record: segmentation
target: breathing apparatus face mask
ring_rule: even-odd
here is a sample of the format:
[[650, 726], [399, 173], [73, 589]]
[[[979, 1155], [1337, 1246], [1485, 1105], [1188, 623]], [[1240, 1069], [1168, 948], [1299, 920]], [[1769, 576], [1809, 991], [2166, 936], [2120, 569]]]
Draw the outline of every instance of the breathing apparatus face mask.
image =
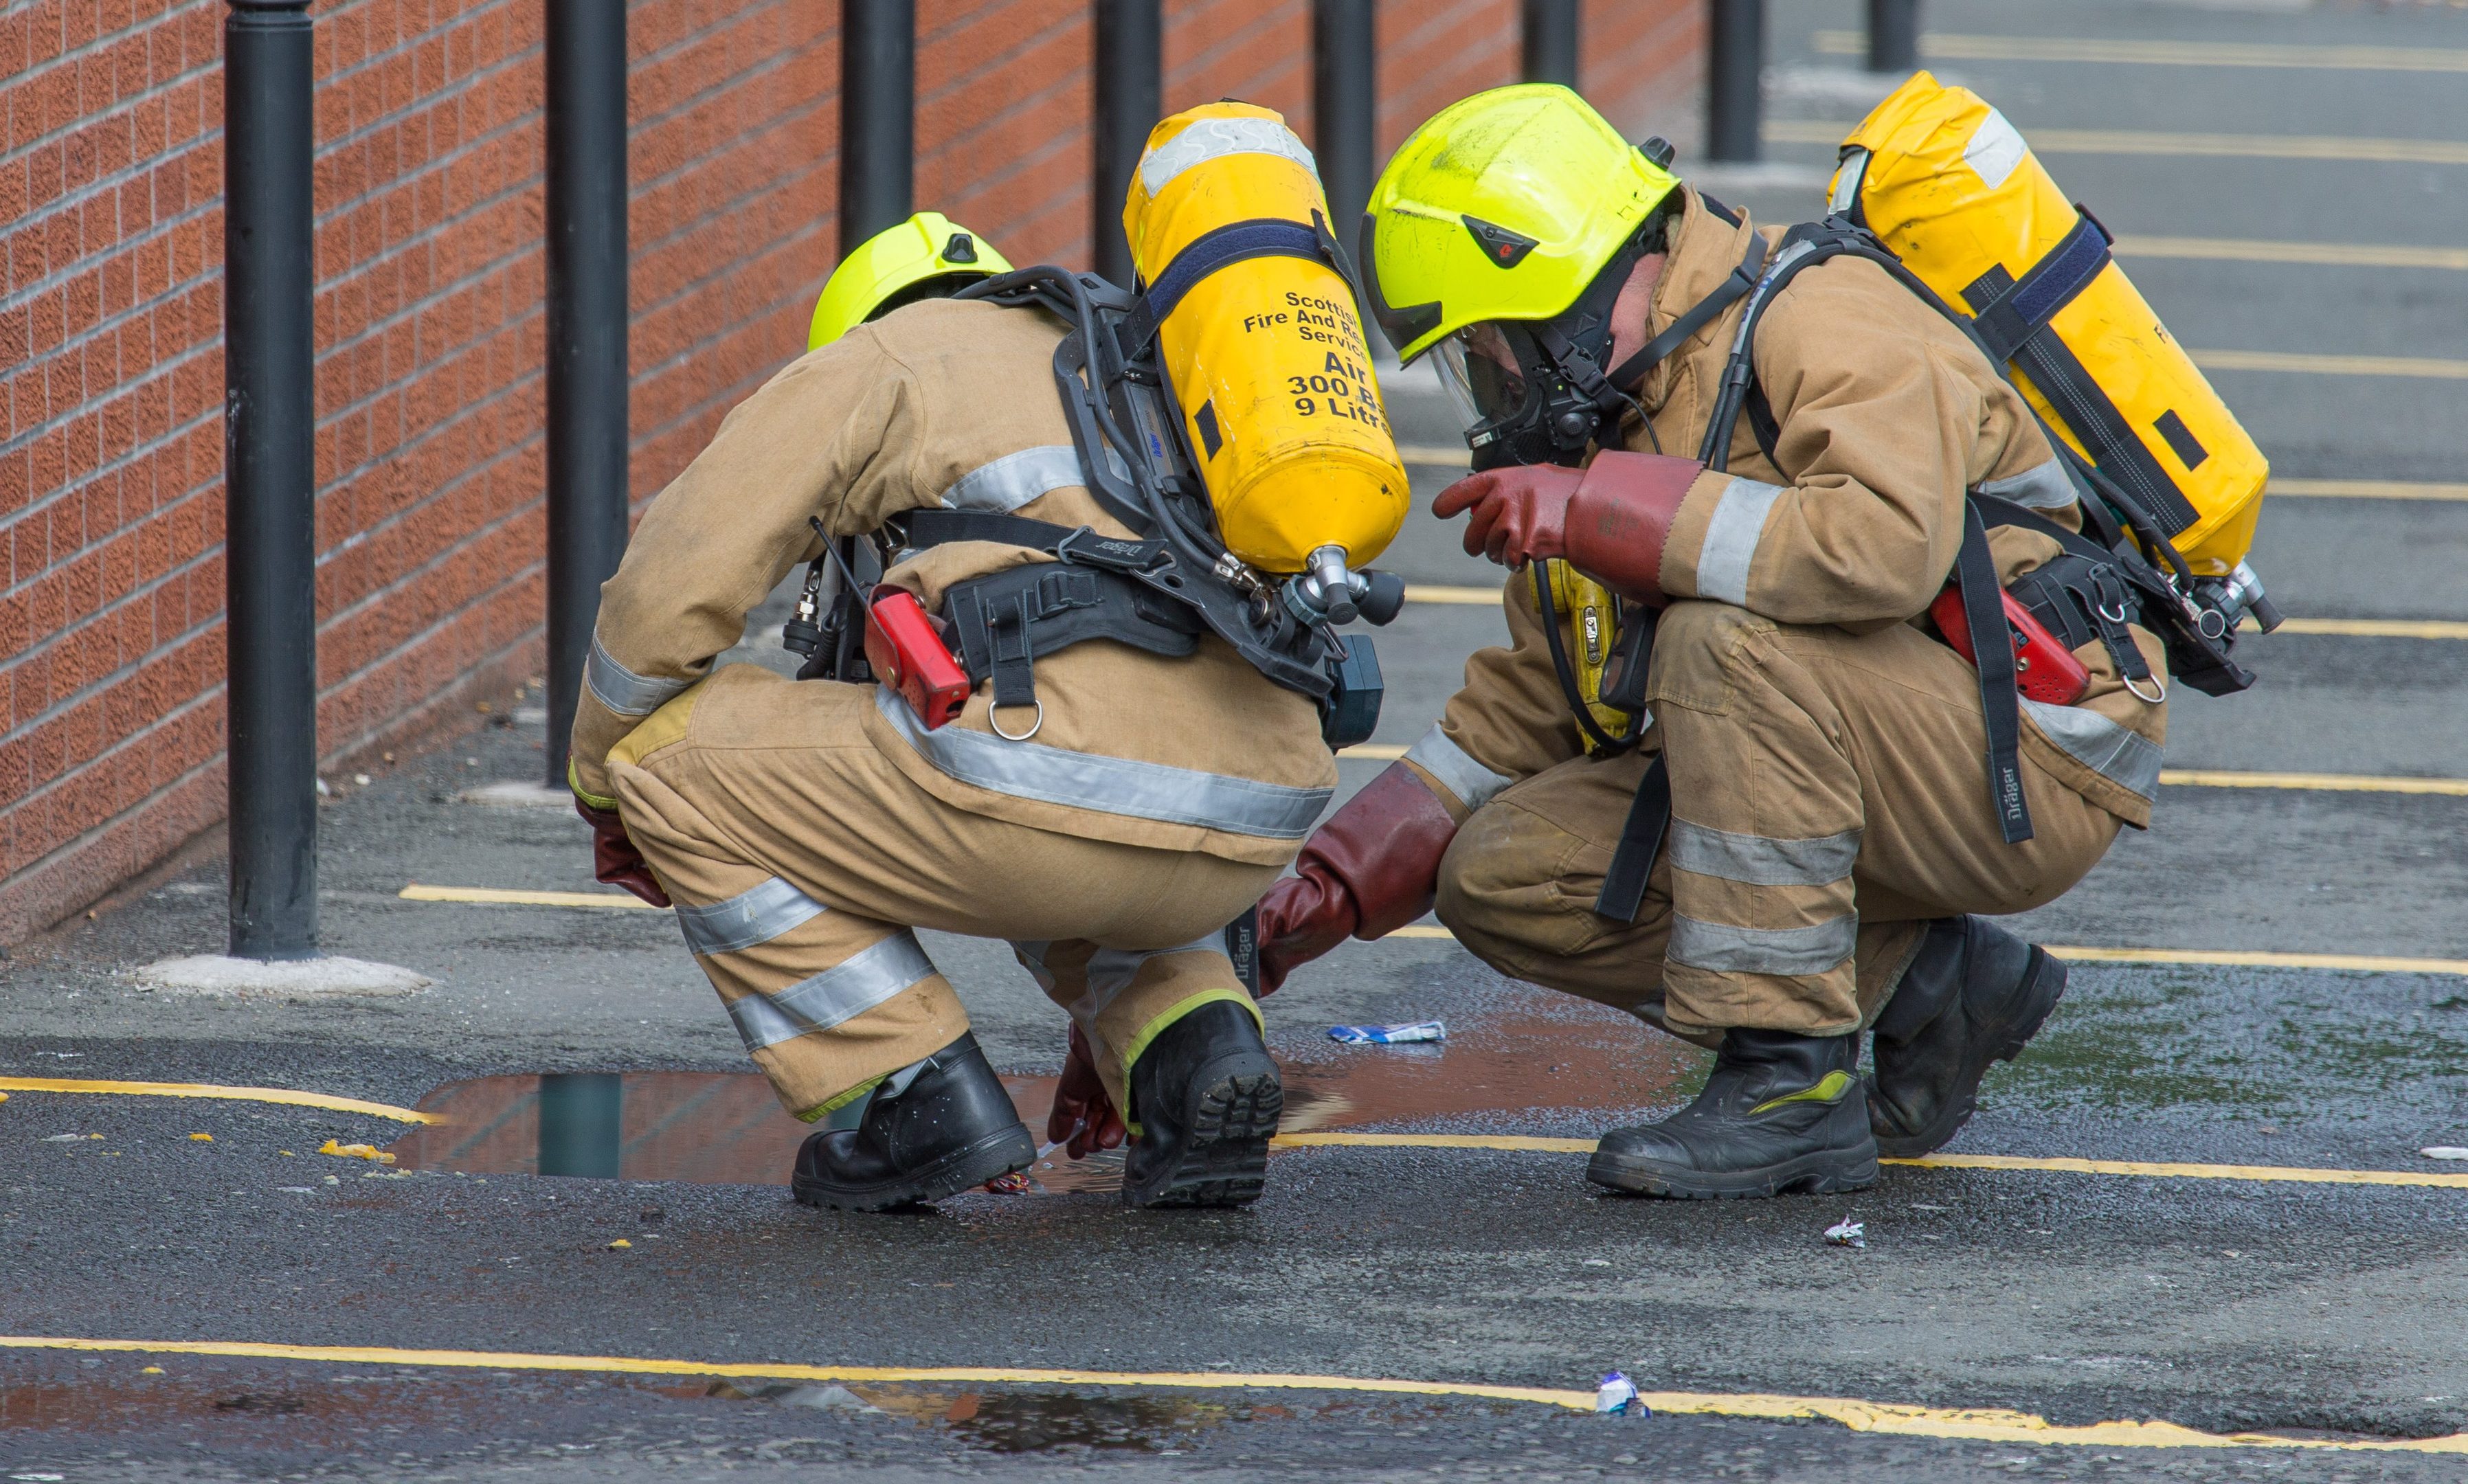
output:
[[1614, 442], [1622, 413], [1634, 403], [1603, 377], [1611, 350], [1611, 308], [1641, 253], [1641, 244], [1633, 243], [1611, 262], [1567, 310], [1548, 321], [1497, 320], [1477, 323], [1441, 340], [1432, 352], [1442, 388], [1463, 419], [1475, 470], [1549, 462], [1575, 467], [1594, 444]]

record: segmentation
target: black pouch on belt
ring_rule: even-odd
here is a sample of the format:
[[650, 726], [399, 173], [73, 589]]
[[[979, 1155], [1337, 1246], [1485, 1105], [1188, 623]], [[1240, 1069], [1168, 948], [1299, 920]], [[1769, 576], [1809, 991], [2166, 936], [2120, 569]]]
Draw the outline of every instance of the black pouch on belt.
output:
[[1089, 639], [1109, 639], [1160, 655], [1178, 657], [1195, 652], [1200, 621], [1187, 609], [1113, 572], [1061, 563], [1036, 563], [954, 584], [946, 594], [945, 612], [960, 647], [961, 661], [972, 684], [994, 677], [994, 704], [998, 707], [1031, 706], [1035, 701], [1034, 658]]

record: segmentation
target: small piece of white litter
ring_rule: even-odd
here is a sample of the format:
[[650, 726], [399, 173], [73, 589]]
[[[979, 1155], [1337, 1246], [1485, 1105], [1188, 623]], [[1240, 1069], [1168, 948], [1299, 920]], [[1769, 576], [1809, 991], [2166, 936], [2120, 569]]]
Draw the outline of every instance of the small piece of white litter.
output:
[[1826, 1243], [1837, 1245], [1864, 1249], [1867, 1244], [1864, 1239], [1864, 1222], [1847, 1218], [1826, 1229], [1823, 1235]]
[[2440, 1160], [2468, 1160], [2468, 1147], [2447, 1146], [2432, 1146], [2421, 1149], [2419, 1153], [2423, 1157]]

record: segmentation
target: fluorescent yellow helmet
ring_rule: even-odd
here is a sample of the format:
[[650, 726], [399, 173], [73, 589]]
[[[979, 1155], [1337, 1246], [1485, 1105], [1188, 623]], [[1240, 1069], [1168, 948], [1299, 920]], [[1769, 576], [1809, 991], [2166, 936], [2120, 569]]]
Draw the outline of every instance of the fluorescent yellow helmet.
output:
[[1013, 265], [986, 240], [929, 210], [872, 237], [849, 254], [831, 275], [818, 300], [810, 326], [809, 351], [827, 345], [857, 326], [916, 300], [947, 294], [967, 281], [1012, 271]]
[[1447, 336], [1484, 320], [1549, 320], [1569, 308], [1679, 185], [1679, 177], [1654, 164], [1574, 92], [1557, 84], [1519, 84], [1482, 92], [1445, 108], [1412, 134], [1386, 166], [1371, 193], [1361, 232], [1360, 256], [1375, 311], [1403, 360], [1411, 361]]

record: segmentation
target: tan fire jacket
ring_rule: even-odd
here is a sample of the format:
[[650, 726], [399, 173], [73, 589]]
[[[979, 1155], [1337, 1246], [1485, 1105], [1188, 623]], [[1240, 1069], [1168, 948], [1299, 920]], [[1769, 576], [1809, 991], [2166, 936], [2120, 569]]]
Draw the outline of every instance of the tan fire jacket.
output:
[[[571, 778], [582, 795], [606, 797], [608, 749], [653, 711], [708, 674], [714, 658], [740, 639], [745, 618], [793, 567], [821, 554], [809, 516], [836, 536], [869, 533], [902, 511], [939, 507], [998, 513], [1131, 537], [1086, 491], [1052, 374], [1061, 325], [1040, 311], [936, 300], [904, 308], [791, 363], [725, 418], [712, 444], [651, 503], [603, 599], [573, 733]], [[1310, 699], [1274, 685], [1213, 634], [1192, 655], [1174, 659], [1094, 639], [1035, 662], [1043, 719], [1032, 742], [1004, 742], [989, 725], [990, 681], [948, 725], [928, 733], [894, 691], [882, 688], [866, 720], [869, 741], [945, 805], [1060, 833], [1264, 864], [1290, 861], [1335, 787], [1335, 767]], [[1048, 557], [1018, 547], [971, 541], [932, 548], [887, 574], [937, 611], [950, 583]], [[1005, 713], [1004, 730], [1021, 732], [1029, 718]]]
[[[2027, 405], [1960, 331], [1872, 262], [1841, 256], [1801, 272], [1770, 305], [1755, 332], [1754, 366], [1781, 432], [1770, 462], [1744, 415], [1734, 427], [1728, 472], [1700, 474], [1674, 518], [1658, 571], [1664, 593], [1731, 603], [1778, 621], [1868, 632], [1919, 616], [1946, 585], [1961, 537], [1966, 490], [1977, 488], [2080, 530], [2074, 491]], [[1513, 644], [1474, 655], [1464, 686], [1408, 758], [1470, 810], [1513, 782], [1580, 753], [1579, 735], [1542, 640], [1528, 581], [1519, 574], [1504, 590]], [[2130, 695], [2101, 644], [2075, 651], [2092, 674], [2091, 687], [2074, 707], [2022, 700], [2022, 748], [2059, 780], [2131, 825], [2148, 826], [2164, 738], [2164, 709]], [[1637, 391], [1653, 426], [1631, 415], [1624, 439], [1628, 449], [1697, 456], [1747, 303], [1735, 303], [1646, 377]], [[1754, 224], [1725, 219], [1690, 194], [1674, 227], [1668, 263], [1650, 303], [1648, 335], [1658, 333], [1721, 285], [1742, 262]], [[2003, 582], [2058, 554], [2048, 537], [2008, 528], [1989, 533]], [[2160, 641], [2137, 628], [2134, 635], [2156, 674], [2165, 674]]]

